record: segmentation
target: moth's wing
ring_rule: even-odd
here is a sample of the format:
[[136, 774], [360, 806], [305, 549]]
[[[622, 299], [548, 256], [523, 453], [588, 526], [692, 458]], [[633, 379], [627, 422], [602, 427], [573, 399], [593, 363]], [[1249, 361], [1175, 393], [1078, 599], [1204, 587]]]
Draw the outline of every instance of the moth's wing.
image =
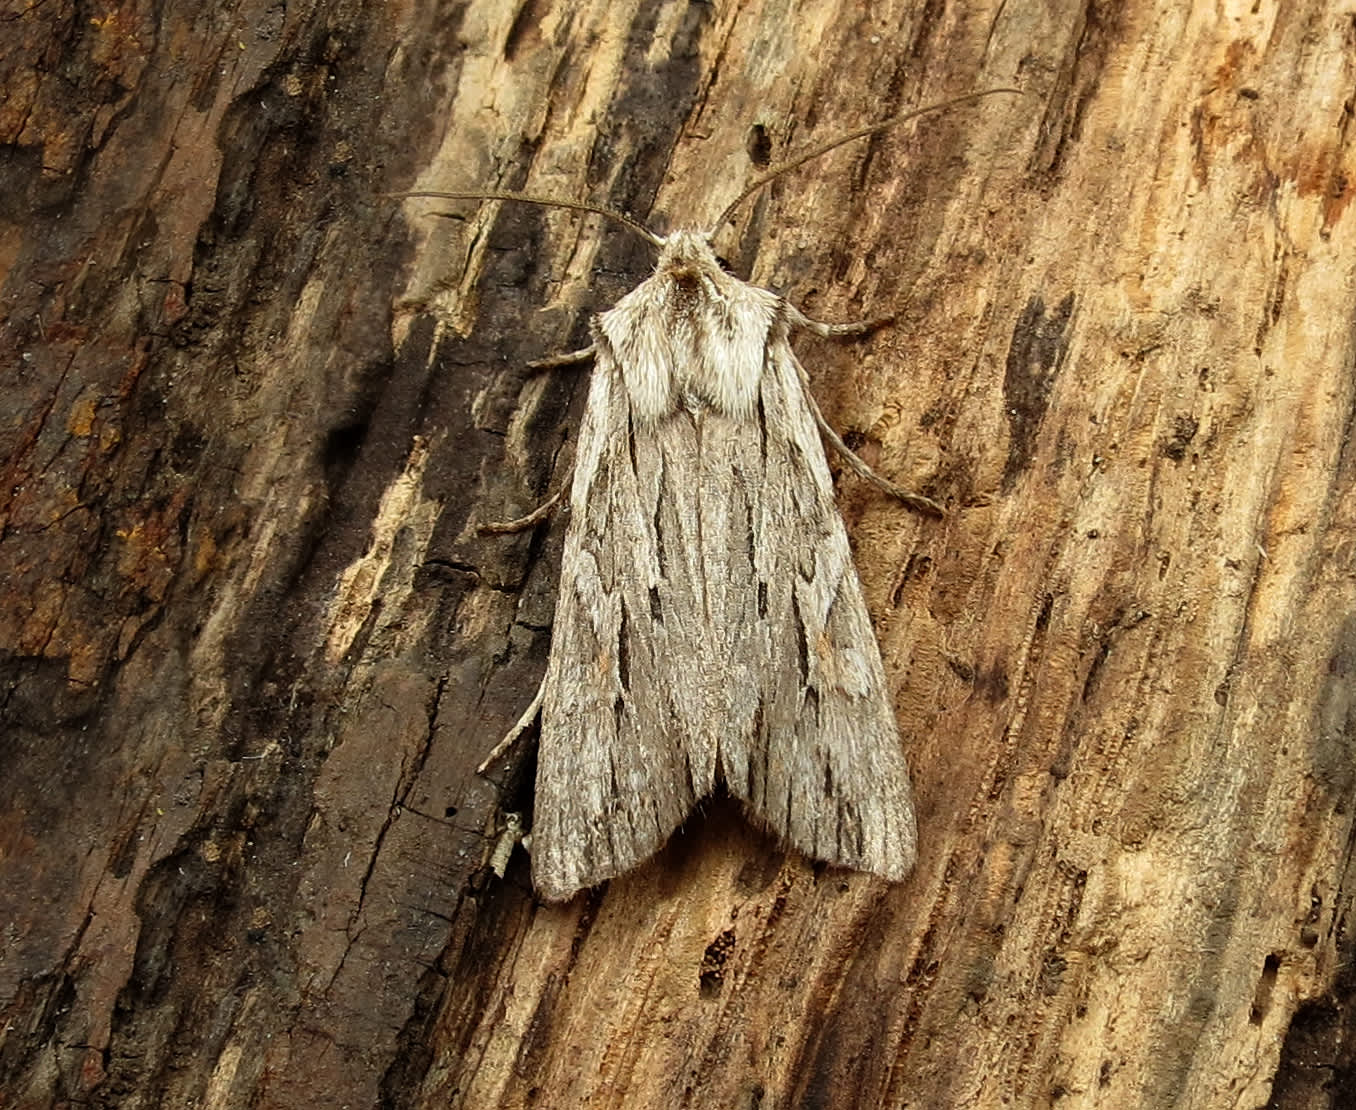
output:
[[703, 621], [699, 619], [702, 569], [694, 534], [697, 529], [695, 461], [690, 420], [637, 420], [633, 415], [621, 368], [601, 333], [577, 450], [568, 527], [543, 700], [532, 844], [534, 885], [543, 896], [557, 901], [634, 867], [655, 852], [714, 784], [716, 751], [710, 723], [714, 707], [691, 682], [702, 648]]
[[878, 648], [834, 494], [823, 446], [805, 395], [800, 369], [782, 328], [769, 335], [757, 420], [757, 455], [744, 454], [742, 466], [761, 467], [761, 491], [750, 518], [750, 553], [759, 619], [747, 625], [747, 638], [737, 651], [760, 664], [761, 682], [755, 719], [726, 733], [721, 739], [721, 768], [730, 790], [781, 836], [809, 857], [899, 880], [911, 871], [916, 855], [916, 829], [910, 782]]

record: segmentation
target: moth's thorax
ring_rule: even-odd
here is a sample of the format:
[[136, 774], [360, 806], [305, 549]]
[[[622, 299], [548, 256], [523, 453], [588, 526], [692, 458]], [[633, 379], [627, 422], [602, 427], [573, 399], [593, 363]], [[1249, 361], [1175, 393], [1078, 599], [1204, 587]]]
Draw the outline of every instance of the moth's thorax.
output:
[[597, 319], [597, 330], [619, 367], [634, 413], [642, 419], [659, 419], [683, 408], [706, 406], [738, 419], [753, 412], [768, 345], [780, 315], [780, 297], [739, 280], [722, 269], [706, 237], [698, 231], [676, 231], [666, 239], [653, 275]]

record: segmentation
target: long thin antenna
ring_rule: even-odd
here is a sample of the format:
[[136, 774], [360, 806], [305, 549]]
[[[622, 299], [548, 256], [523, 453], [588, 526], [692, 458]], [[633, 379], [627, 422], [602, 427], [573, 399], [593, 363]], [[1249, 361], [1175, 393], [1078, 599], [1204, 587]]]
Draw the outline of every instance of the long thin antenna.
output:
[[817, 145], [797, 156], [774, 167], [753, 181], [726, 208], [712, 227], [710, 235], [714, 235], [742, 202], [777, 177], [846, 143], [899, 125], [920, 116], [996, 94], [1009, 94], [1024, 95], [1024, 90], [1006, 87], [999, 87], [958, 97], [903, 113]]
[[513, 192], [485, 190], [466, 191], [419, 191], [389, 194], [397, 198], [474, 199], [511, 201], [563, 208], [597, 214], [614, 220], [626, 226], [657, 247], [662, 247], [665, 240], [639, 223], [623, 215], [595, 205]]

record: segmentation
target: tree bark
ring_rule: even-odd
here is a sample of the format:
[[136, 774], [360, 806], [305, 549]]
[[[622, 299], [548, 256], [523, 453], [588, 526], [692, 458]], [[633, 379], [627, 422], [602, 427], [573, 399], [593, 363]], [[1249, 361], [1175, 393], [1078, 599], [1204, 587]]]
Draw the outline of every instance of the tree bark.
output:
[[[1352, 808], [1356, 771], [1356, 446], [1353, 12], [1312, 0], [1276, 6], [886, 2], [514, 4], [94, 4], [55, 0], [11, 10], [0, 46], [0, 265], [4, 294], [0, 524], [0, 1106], [238, 1107], [389, 1106], [1338, 1107], [1351, 1095]], [[521, 850], [500, 882], [486, 866], [504, 810], [531, 809], [530, 743], [480, 777], [475, 767], [533, 698], [548, 648], [562, 521], [519, 536], [480, 536], [475, 523], [526, 513], [564, 480], [587, 374], [526, 365], [586, 342], [587, 319], [646, 277], [653, 254], [641, 239], [594, 216], [511, 205], [397, 201], [409, 189], [507, 188], [604, 205], [662, 230], [709, 223], [757, 172], [811, 144], [917, 105], [1016, 83], [1026, 96], [986, 98], [844, 148], [765, 188], [716, 239], [735, 270], [825, 320], [894, 316], [894, 325], [851, 344], [796, 341], [828, 418], [883, 475], [944, 502], [945, 520], [915, 516], [847, 472], [839, 490], [913, 769], [922, 847], [916, 873], [901, 885], [809, 864], [714, 800], [647, 865], [561, 907], [536, 903]]]

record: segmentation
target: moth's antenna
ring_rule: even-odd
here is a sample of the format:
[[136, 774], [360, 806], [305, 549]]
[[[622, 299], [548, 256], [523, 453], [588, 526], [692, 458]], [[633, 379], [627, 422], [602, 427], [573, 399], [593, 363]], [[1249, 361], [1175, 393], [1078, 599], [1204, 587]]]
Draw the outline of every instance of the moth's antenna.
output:
[[592, 204], [542, 197], [514, 192], [483, 190], [466, 191], [420, 191], [390, 194], [397, 198], [476, 199], [509, 201], [564, 208], [597, 214], [621, 223], [657, 247], [662, 247], [665, 240], [637, 222], [623, 215]]
[[714, 235], [742, 202], [777, 177], [846, 143], [899, 125], [920, 116], [995, 94], [1011, 94], [1024, 95], [1024, 90], [1006, 87], [999, 87], [962, 96], [909, 111], [870, 125], [820, 144], [785, 162], [781, 163], [754, 180], [727, 206], [713, 226], [710, 235]]

